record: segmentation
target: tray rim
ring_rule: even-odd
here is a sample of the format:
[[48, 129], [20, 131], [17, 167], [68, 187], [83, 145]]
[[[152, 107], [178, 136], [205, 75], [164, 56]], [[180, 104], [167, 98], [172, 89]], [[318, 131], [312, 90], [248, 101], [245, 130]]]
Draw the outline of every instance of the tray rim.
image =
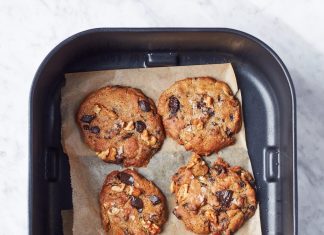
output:
[[189, 32], [206, 33], [204, 32], [219, 33], [227, 33], [246, 38], [257, 44], [268, 52], [275, 60], [282, 70], [286, 78], [290, 91], [290, 95], [292, 102], [292, 131], [291, 135], [292, 139], [293, 181], [293, 224], [294, 234], [298, 235], [298, 195], [297, 172], [297, 151], [296, 104], [296, 95], [292, 79], [287, 68], [281, 59], [272, 48], [262, 41], [254, 36], [245, 32], [236, 29], [228, 28], [207, 28], [205, 27], [201, 28], [193, 27], [195, 28], [187, 27], [147, 27], [149, 28], [135, 27], [131, 28], [125, 27], [101, 27], [99, 28], [91, 28], [72, 35], [59, 43], [47, 54], [39, 66], [34, 76], [29, 95], [29, 109], [28, 114], [29, 118], [28, 123], [29, 125], [28, 130], [29, 134], [28, 143], [29, 148], [28, 153], [29, 158], [28, 165], [28, 231], [30, 235], [32, 231], [32, 207], [33, 183], [32, 176], [33, 168], [32, 147], [33, 141], [32, 137], [33, 129], [33, 122], [32, 124], [33, 116], [32, 112], [33, 104], [33, 96], [36, 90], [37, 83], [44, 68], [54, 55], [66, 45], [78, 38], [94, 33], [103, 33], [107, 32], [112, 33], [118, 33], [122, 32], [129, 33], [138, 33], [143, 32], [147, 33], [164, 32], [168, 33]]

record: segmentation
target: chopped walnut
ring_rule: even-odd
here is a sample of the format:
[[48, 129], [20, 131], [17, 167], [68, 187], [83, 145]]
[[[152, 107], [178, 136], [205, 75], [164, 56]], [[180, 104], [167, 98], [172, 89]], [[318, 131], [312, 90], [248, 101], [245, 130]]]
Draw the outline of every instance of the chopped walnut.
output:
[[205, 102], [207, 107], [212, 107], [213, 102], [213, 98], [209, 96], [208, 96], [204, 98], [204, 102]]
[[108, 214], [111, 215], [115, 215], [119, 213], [120, 211], [121, 210], [116, 207], [112, 207], [109, 211], [108, 209]]
[[96, 104], [93, 109], [94, 112], [98, 115], [100, 113], [101, 109], [99, 106], [99, 105]]
[[128, 122], [124, 128], [124, 130], [125, 130], [129, 131], [134, 129], [134, 123], [135, 122], [131, 121], [129, 122]]
[[124, 190], [125, 186], [125, 185], [126, 184], [122, 183], [121, 184], [117, 186], [117, 185], [112, 186], [112, 188], [111, 189], [116, 192], [122, 192]]
[[106, 114], [110, 119], [117, 119], [118, 118], [117, 114], [113, 111], [108, 110], [107, 109]]
[[142, 219], [140, 220], [142, 225], [142, 226], [148, 230], [150, 234], [154, 235], [160, 233], [160, 228], [155, 224], [150, 221], [146, 221]]
[[96, 155], [103, 160], [105, 160], [108, 155], [110, 151], [108, 148], [107, 150], [100, 152], [96, 152]]
[[177, 197], [179, 200], [179, 202], [186, 200], [187, 196], [188, 198], [188, 193], [189, 185], [187, 184], [183, 184], [179, 189], [178, 193], [178, 197]]
[[141, 137], [141, 139], [147, 144], [151, 146], [155, 145], [157, 141], [157, 138], [154, 136], [150, 136], [148, 131], [146, 129], [142, 132]]

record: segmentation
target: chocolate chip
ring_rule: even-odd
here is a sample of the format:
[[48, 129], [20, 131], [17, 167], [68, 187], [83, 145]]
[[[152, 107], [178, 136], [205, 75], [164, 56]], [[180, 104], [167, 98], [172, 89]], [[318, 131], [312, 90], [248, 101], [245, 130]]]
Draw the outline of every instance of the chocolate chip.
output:
[[89, 130], [89, 125], [83, 125], [83, 129], [85, 130]]
[[139, 103], [138, 104], [141, 110], [145, 112], [149, 112], [151, 109], [149, 102], [145, 100], [141, 100], [137, 102]]
[[234, 118], [233, 114], [230, 114], [229, 116], [231, 122], [232, 120], [233, 122]]
[[155, 195], [151, 195], [149, 198], [153, 205], [157, 205], [161, 203], [160, 199], [158, 199], [160, 198]]
[[240, 181], [239, 184], [241, 188], [245, 187], [245, 183], [242, 181]]
[[143, 203], [143, 202], [139, 197], [131, 196], [131, 201], [130, 201], [132, 206], [138, 210], [140, 212], [142, 212], [144, 204]]
[[230, 129], [227, 127], [226, 126], [226, 131], [225, 132], [228, 137], [232, 137], [234, 133], [230, 130], [232, 129]]
[[142, 121], [136, 121], [135, 124], [135, 128], [137, 132], [141, 133], [145, 130], [143, 129], [146, 129], [146, 124]]
[[212, 125], [215, 126], [217, 125], [216, 122], [211, 122]]
[[115, 163], [118, 164], [122, 164], [124, 159], [123, 160], [123, 156], [121, 154], [117, 154], [119, 155], [116, 155], [115, 160], [116, 158]]
[[129, 138], [134, 134], [132, 133], [127, 133], [121, 137], [123, 138], [121, 139], [125, 140]]
[[221, 100], [221, 98], [219, 94], [217, 97], [217, 101], [220, 102]]
[[230, 204], [232, 200], [233, 191], [231, 190], [221, 190], [223, 191], [218, 191], [216, 192], [216, 196], [222, 207], [229, 207]]
[[121, 182], [122, 182], [128, 185], [133, 185], [134, 183], [134, 179], [132, 175], [122, 172], [119, 172], [117, 176]]
[[91, 121], [97, 116], [95, 115], [83, 115], [80, 120], [83, 122], [87, 123], [91, 123]]
[[210, 116], [214, 116], [215, 114], [214, 110], [212, 108], [208, 108], [207, 110], [207, 114]]
[[94, 134], [96, 134], [100, 133], [100, 128], [97, 126], [94, 126], [90, 127], [90, 132]]
[[198, 101], [197, 104], [197, 108], [200, 109], [204, 107], [205, 107], [205, 103], [201, 100], [202, 101]]
[[218, 174], [226, 173], [226, 170], [223, 166], [216, 164], [214, 165], [214, 169], [215, 169], [217, 174], [220, 175]]
[[180, 108], [180, 103], [178, 99], [174, 96], [171, 96], [169, 99], [168, 105], [170, 113], [173, 115], [177, 113]]

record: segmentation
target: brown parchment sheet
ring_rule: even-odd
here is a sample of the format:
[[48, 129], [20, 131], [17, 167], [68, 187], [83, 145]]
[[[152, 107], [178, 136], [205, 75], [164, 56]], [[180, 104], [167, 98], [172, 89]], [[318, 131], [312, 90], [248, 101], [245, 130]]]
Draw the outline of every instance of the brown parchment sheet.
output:
[[[66, 74], [66, 85], [62, 88], [61, 99], [62, 133], [62, 144], [65, 152], [69, 158], [71, 178], [73, 203], [73, 234], [81, 235], [86, 234], [104, 234], [101, 224], [98, 195], [107, 174], [114, 170], [120, 170], [122, 166], [105, 163], [96, 156], [94, 152], [89, 149], [82, 140], [79, 129], [74, 118], [78, 108], [83, 99], [91, 92], [108, 85], [119, 85], [135, 87], [142, 90], [145, 94], [156, 102], [162, 92], [178, 80], [189, 77], [210, 76], [228, 83], [233, 92], [242, 103], [241, 93], [238, 89], [235, 74], [231, 64], [211, 64], [209, 65], [179, 66], [174, 67], [127, 69], [99, 71]], [[146, 168], [137, 168], [138, 171], [148, 179], [153, 181], [162, 191], [167, 198], [169, 215], [167, 222], [164, 226], [162, 234], [179, 235], [194, 234], [186, 230], [182, 222], [175, 217], [171, 212], [175, 204], [174, 198], [169, 191], [170, 179], [180, 166], [185, 165], [191, 154], [170, 138], [166, 138], [161, 150], [154, 155]], [[224, 149], [217, 153], [205, 158], [208, 162], [213, 162], [217, 156], [221, 156], [232, 165], [239, 165], [248, 170], [252, 173], [251, 163], [248, 154], [245, 137], [244, 122], [242, 128], [236, 136], [237, 140], [235, 144]], [[259, 206], [255, 214], [236, 234], [241, 235], [261, 235]], [[72, 218], [70, 215], [63, 218]]]

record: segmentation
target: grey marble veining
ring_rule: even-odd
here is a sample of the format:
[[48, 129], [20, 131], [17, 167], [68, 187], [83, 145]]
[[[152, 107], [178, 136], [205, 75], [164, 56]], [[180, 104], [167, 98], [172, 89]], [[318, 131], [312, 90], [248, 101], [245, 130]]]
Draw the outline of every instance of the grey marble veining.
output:
[[185, 0], [173, 1], [162, 0], [150, 1], [115, 0], [99, 1], [72, 0], [68, 1], [37, 0], [27, 1], [12, 0], [0, 2], [0, 97], [0, 115], [1, 121], [0, 144], [0, 234], [27, 234], [27, 227], [28, 125], [28, 100], [31, 83], [38, 66], [47, 53], [63, 39], [75, 33], [90, 28], [101, 27], [226, 27], [238, 29], [249, 33], [263, 40], [277, 52], [287, 66], [294, 82], [297, 97], [298, 145], [299, 224], [299, 234], [324, 234], [324, 207], [320, 204], [324, 199], [323, 179], [324, 165], [324, 126], [322, 122], [324, 114], [324, 30], [323, 26], [324, 18], [322, 11], [324, 4], [322, 0], [280, 1], [265, 1], [253, 0], [245, 1], [227, 0], [219, 1], [205, 0], [189, 1]]

